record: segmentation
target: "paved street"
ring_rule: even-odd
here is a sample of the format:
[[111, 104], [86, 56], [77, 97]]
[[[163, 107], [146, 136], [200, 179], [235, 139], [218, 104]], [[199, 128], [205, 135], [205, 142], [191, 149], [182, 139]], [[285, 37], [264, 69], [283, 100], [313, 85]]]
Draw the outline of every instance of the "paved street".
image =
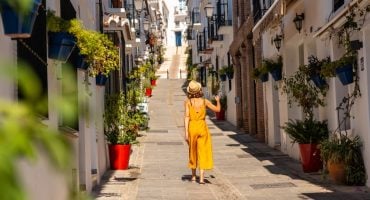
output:
[[201, 185], [189, 181], [190, 171], [187, 167], [187, 146], [183, 138], [183, 115], [184, 109], [183, 104], [185, 97], [183, 90], [183, 80], [173, 80], [159, 79], [150, 102], [150, 130], [142, 133], [143, 137], [139, 137], [140, 145], [134, 146], [130, 162], [130, 169], [123, 171], [109, 171], [103, 178], [102, 184], [95, 188], [94, 192], [96, 200], [121, 200], [132, 199], [145, 200], [160, 199], [179, 200], [183, 199], [200, 200], [216, 199], [227, 200], [238, 199], [259, 200], [330, 199], [366, 199], [370, 199], [369, 190], [364, 187], [358, 187], [336, 186], [327, 181], [323, 181], [322, 177], [319, 173], [305, 174], [301, 171], [300, 164], [280, 152], [269, 147], [263, 143], [258, 142], [248, 135], [237, 131], [231, 124], [223, 121], [215, 121], [211, 116], [206, 119], [212, 135], [215, 169], [206, 172], [206, 185]]

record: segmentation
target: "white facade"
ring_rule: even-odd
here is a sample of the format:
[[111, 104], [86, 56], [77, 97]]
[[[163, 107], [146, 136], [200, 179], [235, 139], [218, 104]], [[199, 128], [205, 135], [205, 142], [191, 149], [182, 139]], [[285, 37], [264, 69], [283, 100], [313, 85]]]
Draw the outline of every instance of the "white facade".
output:
[[[344, 51], [343, 47], [338, 46], [336, 37], [329, 38], [330, 26], [336, 28], [342, 26], [345, 20], [345, 15], [348, 11], [348, 5], [352, 5], [357, 2], [360, 7], [364, 7], [370, 3], [368, 1], [348, 1], [335, 12], [331, 12], [333, 9], [333, 1], [321, 1], [317, 0], [311, 1], [302, 0], [291, 3], [287, 8], [282, 18], [282, 23], [265, 30], [262, 35], [263, 47], [263, 58], [270, 58], [280, 53], [283, 58], [283, 74], [288, 76], [297, 71], [299, 65], [308, 63], [307, 56], [314, 55], [321, 59], [330, 56], [331, 60], [337, 60], [343, 55]], [[368, 13], [361, 31], [351, 37], [352, 40], [357, 39], [363, 42], [363, 48], [358, 50], [359, 82], [361, 93], [361, 97], [357, 99], [351, 112], [354, 117], [348, 124], [350, 128], [348, 130], [351, 134], [360, 136], [363, 143], [363, 156], [367, 173], [368, 175], [370, 171], [370, 125], [369, 89], [370, 45], [370, 18]], [[292, 145], [290, 140], [283, 130], [277, 127], [283, 125], [290, 119], [302, 119], [302, 112], [300, 108], [296, 106], [289, 107], [287, 103], [287, 99], [286, 95], [281, 95], [281, 90], [275, 90], [274, 86], [281, 84], [270, 79], [264, 85], [267, 115], [268, 144], [273, 147], [280, 147], [281, 151], [299, 160], [298, 148], [297, 145]], [[337, 77], [328, 79], [329, 87], [329, 91], [326, 97], [326, 106], [315, 110], [315, 118], [322, 120], [328, 120], [329, 130], [334, 131], [338, 125], [336, 108], [344, 96], [353, 91], [354, 84], [343, 86]], [[293, 20], [296, 14], [304, 13], [303, 27], [300, 34], [296, 29]], [[271, 42], [271, 37], [283, 33], [283, 37], [282, 47], [279, 53]], [[370, 186], [370, 182], [368, 178], [366, 186]]]

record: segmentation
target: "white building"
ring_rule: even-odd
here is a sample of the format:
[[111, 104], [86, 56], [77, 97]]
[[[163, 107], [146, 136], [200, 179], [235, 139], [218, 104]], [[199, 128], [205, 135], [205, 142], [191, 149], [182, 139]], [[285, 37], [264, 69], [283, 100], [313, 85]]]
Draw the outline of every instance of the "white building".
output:
[[[343, 46], [338, 45], [338, 39], [337, 35], [333, 34], [334, 30], [341, 28], [346, 21], [346, 17], [352, 9], [363, 9], [369, 6], [370, 1], [353, 0], [331, 1], [307, 0], [288, 1], [276, 0], [253, 28], [254, 40], [262, 37], [262, 58], [270, 58], [278, 54], [282, 55], [283, 59], [283, 74], [289, 76], [298, 70], [298, 66], [309, 63], [307, 58], [312, 54], [320, 59], [329, 57], [333, 60], [337, 60], [342, 57], [345, 51]], [[351, 111], [352, 118], [346, 121], [346, 128], [340, 127], [342, 131], [347, 130], [350, 134], [360, 136], [363, 145], [362, 149], [367, 175], [370, 171], [370, 131], [369, 120], [370, 122], [369, 92], [370, 44], [370, 16], [368, 12], [362, 24], [362, 20], [357, 21], [361, 29], [354, 32], [350, 39], [353, 40], [358, 40], [362, 43], [362, 47], [357, 50], [357, 59], [358, 67], [359, 85], [361, 92], [361, 97], [357, 98]], [[278, 127], [283, 125], [290, 119], [302, 119], [302, 111], [298, 106], [289, 107], [287, 103], [287, 99], [286, 95], [281, 95], [280, 89], [275, 91], [274, 86], [280, 83], [270, 80], [264, 84], [265, 100], [266, 102], [265, 107], [267, 115], [267, 140], [269, 145], [273, 147], [280, 146], [281, 151], [299, 160], [299, 151], [297, 145], [291, 145], [291, 141], [284, 131]], [[344, 85], [335, 77], [327, 80], [329, 85], [329, 89], [326, 99], [327, 105], [315, 110], [315, 117], [320, 120], [328, 120], [329, 130], [333, 131], [338, 127], [337, 112], [336, 108], [341, 102], [343, 98], [354, 90], [355, 83]], [[297, 15], [305, 14], [302, 23], [302, 30], [298, 31], [293, 21]], [[278, 52], [273, 42], [277, 35], [282, 35], [282, 44]], [[370, 181], [368, 178], [366, 186], [370, 186]], [[340, 113], [340, 118], [343, 118], [343, 113]]]

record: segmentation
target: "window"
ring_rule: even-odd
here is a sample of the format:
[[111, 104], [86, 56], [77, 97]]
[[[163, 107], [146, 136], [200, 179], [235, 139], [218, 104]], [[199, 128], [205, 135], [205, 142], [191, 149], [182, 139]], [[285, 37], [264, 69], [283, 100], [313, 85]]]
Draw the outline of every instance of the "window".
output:
[[182, 36], [180, 35], [182, 35], [180, 31], [176, 32], [175, 31], [175, 36], [176, 42], [175, 40], [176, 43], [177, 48], [178, 46], [182, 46], [182, 41], [181, 40]]
[[333, 12], [334, 12], [340, 8], [344, 3], [344, 0], [333, 0]]

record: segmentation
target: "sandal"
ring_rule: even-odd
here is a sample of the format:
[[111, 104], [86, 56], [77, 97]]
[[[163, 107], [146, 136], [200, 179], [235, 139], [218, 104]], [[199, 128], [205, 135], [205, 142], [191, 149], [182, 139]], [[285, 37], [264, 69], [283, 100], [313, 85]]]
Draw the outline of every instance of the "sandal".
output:
[[196, 176], [195, 176], [191, 178], [190, 181], [192, 182], [196, 182]]
[[200, 180], [199, 184], [204, 185], [205, 184], [204, 180], [202, 183]]

